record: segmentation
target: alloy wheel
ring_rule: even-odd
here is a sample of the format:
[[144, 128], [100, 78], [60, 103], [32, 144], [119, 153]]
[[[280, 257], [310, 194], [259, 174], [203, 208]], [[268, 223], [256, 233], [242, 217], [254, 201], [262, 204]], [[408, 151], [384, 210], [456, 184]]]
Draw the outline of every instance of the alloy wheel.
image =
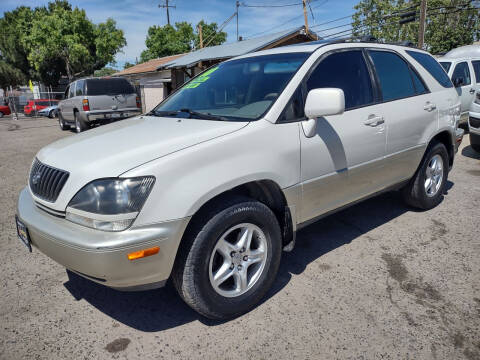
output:
[[443, 168], [444, 166], [442, 157], [438, 153], [431, 158], [426, 168], [426, 175], [424, 185], [427, 196], [432, 197], [436, 195], [440, 189], [442, 185], [443, 181]]

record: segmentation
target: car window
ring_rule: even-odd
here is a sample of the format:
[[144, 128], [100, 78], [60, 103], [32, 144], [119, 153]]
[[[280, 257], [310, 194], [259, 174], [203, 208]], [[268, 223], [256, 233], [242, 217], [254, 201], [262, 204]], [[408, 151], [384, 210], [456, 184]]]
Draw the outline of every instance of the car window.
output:
[[85, 80], [78, 80], [76, 83], [76, 90], [75, 92], [76, 96], [81, 96], [83, 95], [84, 81]]
[[131, 94], [135, 93], [135, 90], [131, 84], [126, 79], [122, 78], [100, 78], [96, 79], [86, 79], [86, 95], [94, 96], [99, 95], [114, 95]]
[[454, 86], [453, 85], [450, 79], [444, 70], [444, 69], [431, 55], [424, 53], [413, 51], [407, 50], [406, 52], [413, 58], [427, 71], [434, 77], [439, 84], [446, 88], [450, 88]]
[[294, 52], [290, 53], [263, 55], [237, 59], [225, 62], [211, 68], [194, 78], [175, 93], [155, 108], [152, 113], [161, 116], [174, 116], [196, 118], [202, 118], [233, 121], [249, 121], [261, 118], [277, 99], [296, 72], [311, 53]]
[[452, 75], [452, 79], [460, 78], [460, 77], [464, 79], [464, 84], [462, 85], [470, 85], [471, 83], [471, 77], [469, 69], [467, 62], [461, 62], [456, 65]]
[[444, 69], [447, 74], [450, 69], [452, 63], [450, 62], [440, 62], [440, 64]]
[[477, 84], [480, 83], [480, 60], [474, 60], [476, 61], [472, 61], [472, 66], [473, 66]]
[[279, 118], [279, 122], [287, 122], [301, 120], [305, 119], [304, 110], [304, 103], [302, 95], [301, 87], [299, 87], [294, 93], [289, 101], [286, 106]]
[[69, 96], [67, 97], [71, 98], [75, 96], [74, 94], [75, 84], [76, 83], [74, 83], [70, 85], [69, 90]]
[[345, 95], [345, 110], [346, 110], [370, 104], [374, 101], [371, 81], [366, 63], [361, 50], [353, 50], [337, 52], [329, 55], [321, 61], [311, 74], [307, 81], [307, 91], [318, 88], [339, 88], [343, 90]]
[[380, 84], [383, 100], [384, 101], [389, 101], [409, 97], [415, 95], [415, 90], [409, 68], [408, 64], [401, 58], [393, 52], [383, 51], [375, 51], [371, 50], [369, 53], [373, 61], [374, 65]]
[[421, 78], [419, 74], [411, 67], [410, 68], [410, 72], [414, 83], [416, 94], [424, 94], [429, 92], [429, 91], [424, 82]]
[[68, 98], [69, 90], [69, 88], [71, 87], [67, 86], [64, 93], [64, 99]]

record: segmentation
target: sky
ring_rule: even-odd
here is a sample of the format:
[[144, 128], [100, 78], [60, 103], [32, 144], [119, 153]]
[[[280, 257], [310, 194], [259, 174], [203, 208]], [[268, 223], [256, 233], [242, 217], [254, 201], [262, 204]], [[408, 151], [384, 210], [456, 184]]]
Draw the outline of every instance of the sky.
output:
[[[145, 48], [145, 39], [149, 27], [153, 25], [165, 25], [167, 21], [166, 10], [157, 6], [161, 4], [165, 4], [165, 0], [70, 0], [71, 5], [85, 9], [88, 18], [95, 23], [104, 22], [109, 16], [117, 22], [117, 27], [123, 30], [128, 43], [116, 57], [116, 68], [122, 69], [125, 62], [134, 62]], [[266, 5], [270, 7], [252, 7], [240, 6], [239, 13], [239, 35], [245, 38], [254, 37], [300, 26], [304, 23], [303, 12], [300, 0], [244, 0], [239, 3], [246, 5]], [[177, 7], [170, 9], [170, 20], [172, 24], [176, 22], [185, 21], [190, 22], [194, 27], [202, 18], [206, 23], [215, 22], [220, 25], [235, 12], [235, 0], [169, 0], [169, 5]], [[322, 35], [334, 33], [349, 28], [345, 27], [323, 31], [317, 31], [349, 23], [349, 18], [331, 24], [314, 26], [328, 21], [353, 14], [353, 7], [359, 0], [311, 0], [310, 6], [313, 13], [308, 12], [308, 21], [313, 30]], [[35, 0], [0, 0], [0, 10], [1, 14], [22, 5], [33, 7], [46, 5], [49, 1]], [[225, 26], [224, 31], [228, 33], [227, 42], [236, 42], [236, 22], [234, 18]], [[291, 6], [278, 6], [295, 4]]]

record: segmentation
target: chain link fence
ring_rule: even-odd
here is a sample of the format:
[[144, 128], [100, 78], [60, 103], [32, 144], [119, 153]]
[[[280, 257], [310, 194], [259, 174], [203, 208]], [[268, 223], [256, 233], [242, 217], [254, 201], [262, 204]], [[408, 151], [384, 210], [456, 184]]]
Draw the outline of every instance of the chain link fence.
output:
[[[38, 113], [44, 108], [57, 105], [59, 101], [63, 99], [65, 93], [61, 92], [37, 92], [35, 97], [33, 92], [24, 90], [15, 90], [11, 91], [7, 91], [2, 98], [0, 96], [0, 105], [7, 106], [9, 107], [12, 118], [17, 119], [23, 115], [24, 116], [39, 117], [44, 115]], [[56, 111], [46, 114], [56, 116]]]

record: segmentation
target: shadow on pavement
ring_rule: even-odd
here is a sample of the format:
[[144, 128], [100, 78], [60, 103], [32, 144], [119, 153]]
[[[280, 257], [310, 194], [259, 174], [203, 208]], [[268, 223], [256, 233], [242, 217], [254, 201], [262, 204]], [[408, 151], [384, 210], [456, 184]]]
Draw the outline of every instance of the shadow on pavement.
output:
[[461, 154], [466, 157], [474, 159], [479, 159], [480, 161], [480, 153], [475, 151], [471, 146], [470, 144], [462, 149]]
[[[291, 253], [283, 253], [282, 263], [276, 281], [263, 302], [267, 301], [287, 285], [293, 274], [298, 275], [302, 273], [309, 264], [328, 252], [350, 243], [366, 233], [386, 223], [408, 211], [415, 211], [403, 204], [400, 192], [389, 192], [363, 202], [322, 219], [298, 231], [296, 247]], [[199, 315], [187, 306], [180, 298], [171, 284], [161, 289], [138, 292], [122, 292], [97, 284], [68, 271], [69, 279], [64, 285], [77, 300], [84, 299], [100, 311], [126, 325], [141, 331], [152, 332], [160, 331], [182, 325], [186, 323], [198, 320], [207, 325], [217, 325], [222, 322], [208, 320]], [[447, 191], [452, 188], [453, 183], [449, 181], [447, 185]], [[381, 241], [386, 239], [370, 239]]]

